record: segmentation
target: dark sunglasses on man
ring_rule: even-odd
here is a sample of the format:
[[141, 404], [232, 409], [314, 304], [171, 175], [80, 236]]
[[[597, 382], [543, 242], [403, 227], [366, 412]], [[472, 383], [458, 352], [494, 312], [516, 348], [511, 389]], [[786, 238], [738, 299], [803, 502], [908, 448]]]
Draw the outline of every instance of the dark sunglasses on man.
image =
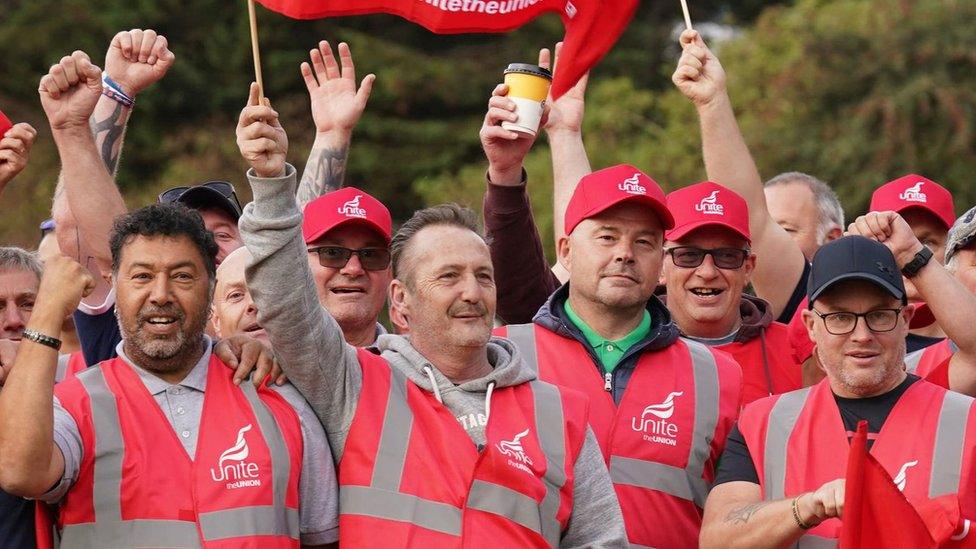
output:
[[751, 252], [747, 249], [733, 248], [724, 248], [706, 249], [690, 246], [677, 246], [664, 249], [665, 253], [671, 256], [675, 265], [682, 268], [697, 268], [702, 264], [706, 255], [711, 255], [715, 266], [721, 269], [733, 270], [741, 268]]
[[380, 271], [389, 267], [391, 259], [391, 251], [386, 248], [370, 248], [352, 249], [336, 246], [321, 246], [308, 249], [308, 253], [317, 253], [320, 265], [330, 268], [341, 269], [347, 264], [353, 254], [357, 255], [364, 270], [371, 271]]

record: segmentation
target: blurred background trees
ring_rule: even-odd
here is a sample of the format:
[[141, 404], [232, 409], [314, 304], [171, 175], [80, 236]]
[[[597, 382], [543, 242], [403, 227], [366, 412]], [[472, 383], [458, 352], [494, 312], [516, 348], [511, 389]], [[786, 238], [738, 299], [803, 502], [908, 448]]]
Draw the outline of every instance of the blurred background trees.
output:
[[[807, 171], [835, 185], [850, 215], [864, 211], [874, 186], [914, 170], [953, 189], [960, 212], [976, 202], [976, 32], [976, 2], [965, 0], [798, 0], [794, 2], [708, 0], [691, 2], [693, 17], [706, 30], [730, 77], [730, 91], [744, 131], [764, 177], [788, 170]], [[234, 126], [252, 77], [245, 2], [216, 0], [3, 0], [0, 16], [0, 106], [14, 121], [28, 121], [41, 131], [29, 167], [4, 191], [0, 241], [34, 247], [38, 223], [46, 217], [59, 166], [35, 90], [40, 76], [65, 53], [82, 48], [100, 65], [114, 32], [130, 28], [153, 28], [167, 36], [178, 61], [164, 80], [140, 96], [128, 131], [118, 181], [131, 207], [146, 204], [167, 187], [222, 177], [236, 184], [243, 199], [250, 196], [234, 141]], [[550, 47], [562, 36], [562, 25], [553, 14], [508, 35], [435, 35], [398, 18], [379, 15], [316, 21], [291, 21], [258, 7], [266, 90], [281, 115], [291, 142], [290, 161], [301, 170], [315, 132], [298, 66], [319, 39], [350, 43], [360, 78], [370, 71], [378, 75], [371, 100], [354, 138], [347, 182], [367, 189], [389, 204], [397, 221], [424, 205], [452, 200], [480, 208], [485, 165], [477, 140], [489, 94], [507, 62], [535, 61], [539, 47]], [[645, 1], [624, 37], [592, 75], [587, 96], [586, 143], [594, 168], [624, 162], [635, 164], [670, 190], [705, 178], [694, 109], [670, 85], [681, 15], [678, 1]], [[551, 170], [547, 145], [541, 137], [527, 163], [536, 218], [547, 242], [551, 240]]]

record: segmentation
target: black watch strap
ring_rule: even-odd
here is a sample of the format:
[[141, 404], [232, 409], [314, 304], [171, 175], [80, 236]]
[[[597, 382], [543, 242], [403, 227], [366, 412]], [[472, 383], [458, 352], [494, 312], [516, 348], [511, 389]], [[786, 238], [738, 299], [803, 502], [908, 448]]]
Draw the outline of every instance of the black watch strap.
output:
[[914, 257], [909, 263], [902, 267], [901, 271], [904, 276], [908, 278], [911, 278], [917, 275], [920, 270], [926, 265], [927, 265], [933, 256], [933, 251], [923, 244], [923, 247]]
[[41, 333], [31, 329], [24, 329], [22, 336], [23, 338], [54, 349], [59, 351], [62, 345], [61, 340]]

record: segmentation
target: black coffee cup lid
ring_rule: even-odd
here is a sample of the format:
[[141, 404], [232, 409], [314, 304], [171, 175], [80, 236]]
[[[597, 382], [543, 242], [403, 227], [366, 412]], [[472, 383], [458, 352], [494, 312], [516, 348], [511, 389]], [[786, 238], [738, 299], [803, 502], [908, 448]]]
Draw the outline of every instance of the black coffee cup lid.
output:
[[536, 65], [524, 63], [510, 63], [504, 72], [505, 74], [512, 73], [520, 73], [529, 74], [545, 78], [552, 81], [552, 75], [551, 71]]

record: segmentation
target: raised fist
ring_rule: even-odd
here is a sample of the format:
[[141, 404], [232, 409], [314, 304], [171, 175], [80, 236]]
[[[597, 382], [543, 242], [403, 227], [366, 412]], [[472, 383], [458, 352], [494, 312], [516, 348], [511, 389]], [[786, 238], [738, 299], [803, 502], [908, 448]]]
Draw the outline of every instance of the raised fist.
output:
[[[543, 128], [549, 133], [564, 131], [576, 133], [581, 132], [585, 105], [585, 93], [588, 81], [589, 73], [583, 75], [575, 85], [557, 100], [553, 101], [551, 95], [547, 98], [547, 104], [550, 108], [548, 118]], [[539, 66], [549, 69], [551, 65], [554, 76], [558, 66], [559, 58], [563, 43], [558, 42], [553, 56], [548, 49], [541, 50], [539, 56]]]
[[63, 255], [56, 255], [46, 261], [41, 279], [35, 306], [35, 310], [41, 307], [49, 308], [61, 314], [61, 318], [65, 318], [74, 312], [83, 297], [91, 293], [95, 286], [94, 280], [88, 270], [75, 260]]
[[879, 241], [889, 248], [896, 260], [897, 265], [901, 268], [911, 261], [918, 252], [922, 249], [923, 245], [915, 235], [910, 225], [897, 213], [893, 211], [885, 211], [883, 212], [872, 212], [858, 217], [849, 225], [847, 234], [864, 236]]
[[81, 51], [75, 51], [72, 55], [63, 57], [58, 64], [53, 65], [47, 74], [40, 80], [39, 91], [40, 99], [52, 129], [56, 131], [72, 128], [88, 128], [88, 120], [102, 92], [101, 69], [92, 64], [87, 54]]
[[351, 133], [358, 122], [365, 108], [376, 76], [370, 73], [365, 77], [357, 90], [355, 67], [349, 46], [345, 43], [339, 43], [338, 48], [341, 70], [327, 41], [321, 41], [316, 49], [310, 51], [311, 64], [304, 61], [301, 65], [301, 72], [310, 96], [312, 114], [317, 133], [326, 133], [336, 131]]
[[[514, 122], [518, 120], [516, 103], [507, 97], [509, 87], [505, 84], [499, 84], [494, 90], [488, 104], [488, 109], [479, 135], [484, 152], [489, 162], [489, 178], [496, 183], [519, 180], [524, 159], [538, 136], [507, 130], [500, 125], [504, 122]], [[543, 115], [541, 125], [545, 126], [547, 121], [549, 105]]]
[[287, 136], [279, 121], [278, 114], [270, 105], [266, 98], [263, 105], [259, 101], [259, 86], [252, 82], [247, 106], [242, 110], [236, 132], [238, 145], [242, 155], [254, 170], [256, 176], [264, 178], [278, 177], [284, 174], [288, 143]]
[[726, 91], [726, 74], [718, 59], [709, 49], [697, 31], [693, 30], [685, 30], [680, 37], [680, 41], [683, 51], [676, 69], [672, 77], [672, 81], [685, 96], [700, 107], [708, 104]]
[[175, 61], [175, 55], [168, 48], [168, 39], [152, 30], [133, 29], [128, 31], [121, 31], [115, 35], [106, 54], [105, 71], [109, 78], [118, 84], [127, 95], [134, 97], [140, 92], [163, 78]]
[[27, 123], [18, 123], [0, 137], [0, 191], [18, 174], [25, 168], [29, 160], [31, 148], [38, 132]]

